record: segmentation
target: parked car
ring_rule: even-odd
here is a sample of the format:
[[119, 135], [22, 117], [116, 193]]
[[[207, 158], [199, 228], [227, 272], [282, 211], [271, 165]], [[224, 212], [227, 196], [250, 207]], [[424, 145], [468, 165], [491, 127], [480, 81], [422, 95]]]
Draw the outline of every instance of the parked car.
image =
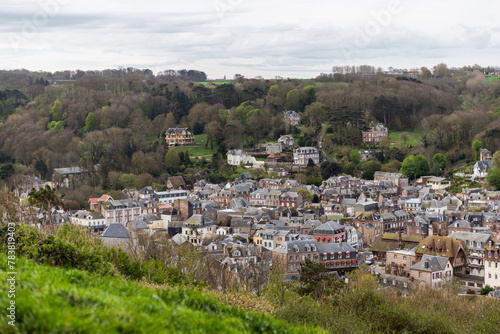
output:
[[368, 265], [372, 265], [374, 262], [375, 261], [371, 258], [369, 258], [364, 262]]

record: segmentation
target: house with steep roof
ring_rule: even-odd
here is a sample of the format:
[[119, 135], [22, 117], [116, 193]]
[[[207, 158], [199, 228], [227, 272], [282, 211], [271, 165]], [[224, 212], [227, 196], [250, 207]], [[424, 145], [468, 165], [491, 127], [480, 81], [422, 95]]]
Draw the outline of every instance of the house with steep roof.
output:
[[385, 233], [376, 237], [376, 238], [370, 247], [370, 250], [374, 253], [372, 254], [380, 259], [385, 259], [387, 252], [392, 250], [411, 249], [417, 246], [423, 239], [419, 236], [415, 236], [403, 234], [389, 233]]
[[473, 169], [473, 178], [485, 178], [487, 174], [487, 171], [491, 168], [493, 168], [493, 165], [490, 160], [487, 160], [483, 161], [477, 161], [474, 166]]
[[285, 122], [291, 125], [296, 126], [300, 125], [301, 123], [301, 116], [295, 111], [288, 111], [288, 110], [284, 112], [284, 114]]
[[458, 239], [464, 241], [469, 251], [468, 262], [468, 267], [467, 272], [471, 275], [485, 277], [485, 268], [484, 264], [485, 252], [485, 248], [492, 236], [491, 232], [489, 233], [458, 232], [456, 232], [448, 236], [454, 239]]
[[487, 160], [491, 161], [492, 159], [492, 152], [487, 149], [483, 148], [479, 150], [479, 155], [480, 161], [487, 161]]
[[177, 146], [192, 145], [196, 142], [194, 136], [188, 128], [169, 128], [166, 132], [165, 138], [168, 146]]
[[279, 137], [278, 142], [278, 143], [282, 144], [283, 149], [293, 149], [297, 147], [298, 146], [294, 139], [292, 135], [283, 135]]
[[170, 176], [172, 177], [168, 177], [166, 187], [167, 185], [167, 189], [186, 189], [186, 185], [185, 181], [182, 176]]
[[416, 263], [410, 267], [410, 276], [416, 279], [422, 280], [433, 288], [440, 288], [444, 284], [452, 279], [454, 272], [451, 262], [450, 258], [441, 256], [435, 255], [424, 254], [420, 261]]
[[466, 220], [461, 220], [459, 219], [449, 224], [447, 227], [448, 234], [452, 234], [456, 232], [471, 232], [472, 228], [470, 222]]
[[123, 224], [119, 223], [111, 223], [106, 229], [100, 237], [101, 237], [105, 245], [112, 246], [126, 250], [132, 245], [131, 233], [129, 232]]
[[417, 262], [421, 261], [424, 255], [437, 255], [449, 258], [455, 274], [456, 273], [465, 274], [468, 263], [468, 259], [469, 251], [464, 241], [441, 236], [428, 236], [419, 243], [416, 250], [415, 250]]
[[362, 140], [364, 144], [371, 144], [375, 145], [379, 144], [382, 139], [387, 138], [388, 138], [388, 132], [387, 128], [383, 125], [379, 124], [374, 126], [366, 131], [362, 131]]

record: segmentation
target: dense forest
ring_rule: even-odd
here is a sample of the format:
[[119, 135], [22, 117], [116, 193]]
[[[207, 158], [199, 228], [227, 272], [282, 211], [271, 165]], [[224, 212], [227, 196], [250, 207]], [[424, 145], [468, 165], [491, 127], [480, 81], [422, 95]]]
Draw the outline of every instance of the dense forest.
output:
[[[500, 142], [500, 81], [491, 68], [469, 67], [451, 69], [440, 63], [432, 69], [422, 68], [417, 75], [387, 74], [368, 66], [334, 68], [331, 74], [323, 74], [311, 80], [287, 79], [272, 80], [237, 78], [211, 84], [204, 72], [192, 70], [166, 70], [154, 75], [151, 71], [132, 68], [100, 71], [31, 72], [26, 70], [0, 71], [0, 177], [5, 178], [15, 173], [45, 176], [52, 168], [75, 166], [88, 167], [98, 165], [98, 181], [91, 185], [108, 189], [120, 189], [119, 179], [123, 174], [148, 175], [148, 180], [157, 180], [190, 166], [192, 175], [205, 166], [221, 164], [226, 150], [233, 148], [254, 148], [258, 143], [277, 140], [280, 135], [290, 133], [298, 136], [300, 146], [313, 145], [319, 128], [325, 124], [325, 149], [340, 161], [354, 148], [362, 148], [361, 131], [376, 123], [383, 123], [390, 131], [418, 132], [421, 136], [420, 144], [388, 147], [386, 156], [379, 164], [390, 164], [392, 160], [402, 161], [409, 154], [423, 154], [429, 162], [436, 153], [442, 153], [450, 164], [474, 160], [473, 140], [481, 140], [485, 148], [496, 151]], [[212, 161], [198, 160], [180, 155], [182, 168], [169, 169], [164, 163], [167, 150], [162, 136], [169, 127], [188, 127], [195, 134], [206, 134], [205, 146], [215, 149]], [[284, 122], [283, 110], [295, 110], [302, 115], [302, 125], [296, 129]], [[354, 167], [344, 163], [345, 173]]]

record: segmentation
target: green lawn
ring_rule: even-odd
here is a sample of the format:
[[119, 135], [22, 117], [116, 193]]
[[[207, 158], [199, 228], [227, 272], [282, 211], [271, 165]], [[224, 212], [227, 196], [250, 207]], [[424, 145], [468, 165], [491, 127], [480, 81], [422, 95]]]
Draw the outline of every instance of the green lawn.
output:
[[404, 132], [408, 133], [409, 137], [409, 140], [405, 143], [408, 145], [415, 145], [421, 143], [421, 139], [422, 137], [420, 133], [416, 131], [405, 130], [407, 131], [403, 131], [389, 132], [389, 140], [392, 142], [399, 143], [403, 143], [403, 141], [399, 138], [401, 133]]
[[[16, 269], [17, 273], [15, 299], [9, 299], [7, 290], [7, 255], [0, 254], [0, 277], [4, 288], [0, 298], [2, 309], [1, 333], [324, 333], [324, 331], [310, 327], [296, 326], [260, 313], [247, 312], [217, 301], [212, 297], [199, 290], [172, 287], [158, 288], [147, 287], [139, 283], [125, 280], [119, 277], [102, 276], [75, 269], [65, 269], [35, 264], [22, 258], [16, 258]], [[15, 300], [15, 328], [8, 324], [6, 307], [10, 304], [10, 300]]]
[[211, 147], [210, 143], [206, 149], [205, 145], [207, 141], [207, 134], [200, 134], [195, 136], [195, 141], [196, 145], [178, 146], [174, 147], [178, 152], [183, 151], [181, 152], [189, 151], [190, 157], [194, 158], [199, 157], [212, 158], [213, 153], [217, 152], [218, 145], [214, 142], [213, 150], [210, 149]]
[[486, 75], [485, 77], [487, 82], [491, 82], [500, 81], [500, 76], [490, 75]]
[[203, 85], [207, 87], [209, 87], [212, 85], [219, 85], [233, 83], [233, 80], [214, 80], [210, 81], [194, 82], [192, 83], [195, 85]]

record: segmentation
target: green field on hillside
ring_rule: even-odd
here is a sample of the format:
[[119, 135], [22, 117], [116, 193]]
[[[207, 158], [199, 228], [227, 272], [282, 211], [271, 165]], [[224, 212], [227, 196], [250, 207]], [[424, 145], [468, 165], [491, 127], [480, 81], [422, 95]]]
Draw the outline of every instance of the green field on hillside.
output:
[[490, 75], [486, 75], [485, 77], [487, 82], [491, 82], [500, 81], [500, 76]]
[[202, 85], [208, 87], [209, 87], [212, 85], [219, 85], [233, 83], [233, 80], [214, 80], [210, 81], [194, 82], [192, 83], [195, 85]]
[[403, 142], [400, 138], [401, 133], [404, 132], [408, 133], [409, 139], [406, 143], [408, 145], [413, 145], [413, 146], [418, 144], [421, 143], [422, 136], [419, 132], [415, 131], [405, 130], [407, 131], [397, 131], [393, 132], [389, 131], [389, 140], [392, 142], [399, 143], [403, 143]]
[[[10, 301], [6, 288], [0, 296], [3, 320], [0, 324], [0, 333], [323, 333], [323, 331], [310, 327], [295, 326], [260, 313], [247, 312], [219, 302], [202, 291], [184, 288], [152, 288], [116, 277], [94, 275], [84, 271], [73, 269], [65, 269], [35, 264], [22, 258], [17, 258], [16, 265], [17, 276], [15, 301], [16, 311], [15, 328], [7, 323], [6, 308]], [[0, 257], [0, 278], [5, 288], [7, 285], [7, 256], [3, 254]]]
[[178, 146], [174, 147], [178, 152], [182, 151], [183, 152], [188, 151], [191, 158], [204, 157], [209, 159], [212, 157], [213, 153], [217, 152], [218, 145], [215, 142], [211, 151], [211, 146], [209, 143], [208, 147], [204, 147], [207, 141], [207, 134], [200, 134], [195, 136], [195, 141], [196, 145]]

